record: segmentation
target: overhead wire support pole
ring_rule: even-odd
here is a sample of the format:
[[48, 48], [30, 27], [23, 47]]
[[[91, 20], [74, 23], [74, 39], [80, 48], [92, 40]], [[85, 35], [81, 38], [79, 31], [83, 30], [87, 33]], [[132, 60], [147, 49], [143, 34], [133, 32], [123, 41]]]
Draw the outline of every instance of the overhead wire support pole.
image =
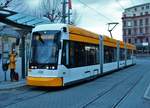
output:
[[66, 23], [66, 2], [67, 4], [66, 0], [63, 0], [62, 5], [62, 22], [65, 23]]
[[72, 1], [70, 0], [68, 0], [68, 24], [71, 24], [70, 18], [72, 6]]
[[[112, 33], [112, 32], [114, 29], [119, 23], [118, 22], [114, 22], [112, 23], [108, 23], [108, 30], [110, 33], [111, 38], [113, 38]], [[110, 30], [110, 25], [115, 25], [111, 28]]]

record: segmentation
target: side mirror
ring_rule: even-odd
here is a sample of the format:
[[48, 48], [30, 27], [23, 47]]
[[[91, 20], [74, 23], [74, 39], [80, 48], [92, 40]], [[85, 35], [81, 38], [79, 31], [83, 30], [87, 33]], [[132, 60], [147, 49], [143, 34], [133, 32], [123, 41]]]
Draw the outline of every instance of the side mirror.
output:
[[67, 28], [65, 27], [63, 27], [63, 32], [67, 32]]
[[18, 46], [20, 42], [20, 38], [17, 38], [16, 41], [16, 45]]

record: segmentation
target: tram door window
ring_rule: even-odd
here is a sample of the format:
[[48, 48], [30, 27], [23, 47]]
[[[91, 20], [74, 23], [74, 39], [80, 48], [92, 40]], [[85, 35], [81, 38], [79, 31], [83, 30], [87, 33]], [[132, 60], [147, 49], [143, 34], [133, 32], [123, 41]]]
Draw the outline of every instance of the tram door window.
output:
[[107, 46], [104, 46], [104, 63], [106, 63], [115, 62], [117, 58], [116, 56], [117, 54], [116, 55], [117, 51], [116, 48]]
[[64, 41], [63, 44], [62, 54], [62, 58], [61, 63], [66, 66], [67, 66], [67, 51], [66, 53], [67, 50], [66, 49], [67, 41]]
[[125, 60], [125, 49], [121, 48], [120, 51], [119, 56], [120, 54], [119, 59], [121, 60]]
[[132, 50], [131, 49], [127, 49], [127, 59], [131, 59], [132, 54]]

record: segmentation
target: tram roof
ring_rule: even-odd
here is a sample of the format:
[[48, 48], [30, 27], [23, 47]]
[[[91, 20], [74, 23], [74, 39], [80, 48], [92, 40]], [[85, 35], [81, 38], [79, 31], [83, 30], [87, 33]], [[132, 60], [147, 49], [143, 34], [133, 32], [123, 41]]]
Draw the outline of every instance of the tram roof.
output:
[[[99, 40], [99, 36], [101, 35], [92, 32], [79, 27], [74, 26], [70, 25], [69, 26], [69, 32], [72, 33], [82, 35], [93, 38]], [[111, 38], [105, 35], [102, 35], [104, 40], [104, 45], [107, 45], [111, 46], [116, 47], [117, 43], [117, 41], [121, 42], [120, 43], [120, 47], [123, 48], [124, 48], [125, 44], [125, 42], [121, 41], [114, 39]], [[127, 48], [130, 49], [135, 49], [137, 48], [133, 45], [128, 43], [126, 43]]]

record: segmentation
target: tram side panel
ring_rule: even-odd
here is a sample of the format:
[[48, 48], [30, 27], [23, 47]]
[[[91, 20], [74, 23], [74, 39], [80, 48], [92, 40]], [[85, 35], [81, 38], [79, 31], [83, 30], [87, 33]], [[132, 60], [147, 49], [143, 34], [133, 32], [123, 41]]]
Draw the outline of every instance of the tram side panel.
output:
[[[100, 74], [99, 57], [99, 50], [98, 45], [85, 43], [81, 42], [72, 41], [68, 41], [69, 48], [63, 48], [62, 55], [62, 65], [64, 65], [64, 67], [60, 68], [64, 70], [65, 72], [66, 71], [64, 76], [63, 74], [64, 82], [65, 83], [67, 83], [92, 77], [97, 75]], [[65, 66], [66, 62], [68, 62], [68, 65]], [[68, 52], [64, 50], [67, 49], [68, 49]], [[64, 46], [62, 47], [66, 47], [64, 43]], [[65, 41], [63, 42], [65, 43]], [[67, 56], [64, 56], [65, 55]]]

